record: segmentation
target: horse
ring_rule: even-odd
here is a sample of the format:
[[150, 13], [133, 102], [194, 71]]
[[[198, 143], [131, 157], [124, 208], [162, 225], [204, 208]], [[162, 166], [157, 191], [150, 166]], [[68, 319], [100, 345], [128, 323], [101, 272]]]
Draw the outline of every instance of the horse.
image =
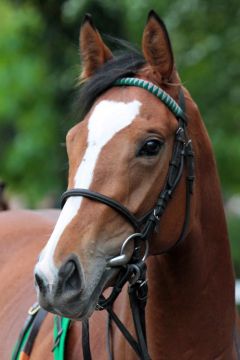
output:
[[[115, 56], [104, 42], [89, 14], [85, 16], [80, 32], [80, 49], [82, 56], [81, 90], [80, 103], [83, 118], [68, 132], [66, 141], [69, 164], [68, 190], [63, 196], [63, 206], [58, 218], [45, 213], [25, 211], [2, 213], [0, 217], [1, 226], [0, 315], [1, 358], [7, 359], [29, 306], [35, 300], [33, 276], [39, 304], [50, 313], [72, 319], [65, 350], [66, 359], [82, 359], [82, 326], [89, 318], [90, 344], [93, 359], [107, 359], [109, 355], [105, 347], [106, 311], [93, 311], [101, 305], [102, 294], [114, 287], [126, 269], [135, 269], [113, 304], [114, 311], [128, 330], [134, 334], [134, 327], [127, 293], [136, 285], [139, 291], [148, 284], [145, 320], [146, 328], [147, 358], [164, 360], [239, 359], [239, 321], [234, 298], [234, 276], [219, 180], [211, 144], [198, 108], [187, 89], [182, 85], [175, 65], [170, 39], [164, 23], [152, 10], [148, 16], [142, 39], [142, 54], [132, 49]], [[52, 359], [52, 347], [53, 315], [49, 314], [39, 331], [31, 355], [31, 359]], [[111, 351], [115, 359], [135, 359], [139, 357], [115, 325], [111, 325]]]

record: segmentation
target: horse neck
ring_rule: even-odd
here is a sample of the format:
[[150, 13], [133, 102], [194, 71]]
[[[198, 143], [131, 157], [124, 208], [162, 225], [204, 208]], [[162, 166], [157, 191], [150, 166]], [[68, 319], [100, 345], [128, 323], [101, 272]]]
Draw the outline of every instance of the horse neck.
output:
[[210, 143], [199, 114], [195, 108], [194, 124], [189, 128], [192, 139], [197, 135], [201, 142], [194, 141], [194, 148], [196, 156], [196, 179], [191, 212], [191, 223], [188, 235], [175, 250], [166, 255], [154, 256], [149, 259], [148, 269], [149, 285], [149, 297], [147, 309], [147, 317], [149, 345], [154, 359], [154, 354], [161, 354], [161, 359], [174, 359], [178, 358], [185, 359], [194, 358], [201, 359], [205, 358], [233, 359], [233, 331], [235, 323], [234, 282], [227, 231], [218, 177]]

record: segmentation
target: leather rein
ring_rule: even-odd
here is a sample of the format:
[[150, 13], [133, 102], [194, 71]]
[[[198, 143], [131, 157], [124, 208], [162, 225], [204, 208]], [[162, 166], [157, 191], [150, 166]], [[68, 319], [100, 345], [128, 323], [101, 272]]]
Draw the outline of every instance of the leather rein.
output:
[[[133, 214], [123, 205], [117, 201], [100, 193], [85, 189], [70, 189], [63, 193], [62, 198], [62, 205], [63, 207], [68, 198], [74, 196], [87, 198], [93, 201], [97, 201], [112, 208], [127, 220], [132, 225], [136, 232], [132, 234], [124, 241], [119, 255], [109, 260], [107, 264], [107, 269], [115, 267], [119, 267], [120, 270], [118, 278], [109, 297], [106, 300], [102, 294], [100, 297], [96, 309], [101, 310], [106, 309], [109, 315], [108, 328], [108, 349], [109, 359], [113, 359], [112, 355], [111, 332], [111, 324], [113, 320], [140, 359], [145, 360], [149, 360], [150, 356], [148, 352], [147, 345], [145, 322], [145, 308], [147, 301], [148, 286], [147, 285], [146, 270], [147, 270], [145, 261], [148, 254], [148, 242], [159, 223], [166, 207], [183, 174], [186, 164], [186, 195], [185, 218], [181, 233], [176, 243], [162, 253], [170, 252], [185, 237], [189, 223], [190, 213], [190, 201], [193, 190], [194, 174], [194, 157], [191, 140], [189, 140], [187, 133], [187, 118], [185, 114], [185, 101], [182, 89], [179, 92], [179, 105], [164, 91], [160, 88], [149, 82], [138, 78], [121, 78], [113, 85], [118, 86], [135, 86], [143, 88], [159, 98], [170, 110], [174, 114], [178, 121], [178, 126], [175, 136], [172, 155], [165, 183], [153, 208], [140, 218], [138, 218]], [[127, 282], [129, 285], [128, 290], [133, 319], [137, 341], [132, 335], [113, 311], [113, 303]], [[91, 354], [89, 340], [89, 325], [87, 319], [83, 323], [83, 333], [82, 337], [83, 354], [84, 360], [91, 360]], [[134, 250], [130, 261], [125, 252], [125, 247], [130, 241], [134, 241]], [[145, 246], [145, 251], [143, 255], [143, 243]]]

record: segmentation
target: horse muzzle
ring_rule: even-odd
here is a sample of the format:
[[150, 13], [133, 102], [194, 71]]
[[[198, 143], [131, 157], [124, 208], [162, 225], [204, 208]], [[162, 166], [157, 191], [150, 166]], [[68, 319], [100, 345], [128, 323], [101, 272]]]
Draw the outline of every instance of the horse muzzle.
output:
[[73, 304], [76, 302], [78, 302], [84, 287], [83, 273], [80, 265], [78, 261], [75, 257], [71, 257], [65, 262], [61, 266], [55, 274], [53, 282], [49, 284], [49, 281], [43, 272], [36, 265], [35, 274], [35, 284], [38, 294], [38, 299], [41, 306], [47, 310], [53, 312], [58, 312], [53, 310], [59, 308], [60, 312], [64, 305], [62, 304]]
[[106, 267], [106, 262], [102, 263], [95, 262], [95, 268], [92, 275], [86, 279], [83, 269], [77, 257], [74, 255], [64, 262], [54, 275], [53, 280], [51, 284], [45, 275], [37, 265], [35, 269], [35, 284], [38, 296], [38, 301], [41, 307], [50, 312], [77, 320], [81, 320], [90, 316], [95, 309], [102, 291], [107, 288], [114, 277], [115, 277], [119, 270], [118, 268], [112, 268]]

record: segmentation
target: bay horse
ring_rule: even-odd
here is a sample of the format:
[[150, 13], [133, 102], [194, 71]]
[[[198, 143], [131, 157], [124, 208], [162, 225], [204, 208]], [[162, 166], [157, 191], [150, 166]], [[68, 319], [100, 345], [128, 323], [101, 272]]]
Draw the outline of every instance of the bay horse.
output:
[[[171, 45], [165, 25], [155, 12], [150, 11], [142, 38], [142, 55], [132, 49], [118, 56], [113, 55], [100, 36], [89, 15], [85, 17], [80, 33], [80, 48], [82, 56], [82, 68], [81, 81], [84, 82], [80, 99], [84, 119], [75, 125], [67, 134], [67, 149], [69, 160], [68, 190], [63, 197], [63, 207], [55, 226], [57, 213], [7, 212], [0, 217], [1, 264], [0, 275], [0, 322], [1, 358], [8, 359], [14, 342], [24, 320], [25, 313], [35, 298], [32, 282], [32, 271], [38, 253], [49, 236], [50, 237], [40, 254], [34, 269], [35, 284], [40, 305], [51, 313], [73, 319], [69, 332], [65, 351], [66, 359], [81, 359], [81, 323], [90, 317], [90, 340], [93, 359], [108, 359], [105, 342], [106, 312], [93, 312], [99, 304], [102, 292], [115, 284], [122, 270], [126, 268], [137, 252], [142, 262], [147, 257], [148, 296], [146, 310], [146, 328], [148, 352], [151, 359], [172, 360], [203, 359], [228, 360], [239, 359], [239, 324], [234, 298], [234, 277], [219, 181], [212, 149], [208, 135], [197, 106], [186, 89], [182, 85], [176, 69]], [[48, 315], [41, 328], [33, 348], [31, 359], [52, 359], [52, 315]], [[111, 342], [114, 359], [138, 359], [136, 353], [113, 324]], [[126, 285], [112, 306], [127, 329], [134, 333], [134, 328], [128, 298], [128, 289]], [[142, 234], [146, 222], [149, 226], [144, 233], [152, 235], [146, 240]], [[193, 167], [193, 151], [195, 163], [195, 171]], [[181, 161], [189, 156], [190, 161]], [[134, 232], [138, 226], [139, 235]]]

